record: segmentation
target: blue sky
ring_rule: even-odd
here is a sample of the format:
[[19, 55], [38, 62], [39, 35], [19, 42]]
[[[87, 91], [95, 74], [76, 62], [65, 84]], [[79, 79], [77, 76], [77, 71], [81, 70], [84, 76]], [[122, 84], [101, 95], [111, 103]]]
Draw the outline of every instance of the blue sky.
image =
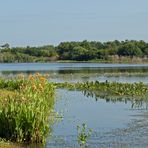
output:
[[77, 41], [86, 39], [89, 40], [105, 41], [118, 39], [119, 40], [131, 39], [148, 41], [148, 0], [0, 0], [0, 44], [8, 43], [12, 46], [37, 46], [49, 44], [57, 44], [63, 41]]

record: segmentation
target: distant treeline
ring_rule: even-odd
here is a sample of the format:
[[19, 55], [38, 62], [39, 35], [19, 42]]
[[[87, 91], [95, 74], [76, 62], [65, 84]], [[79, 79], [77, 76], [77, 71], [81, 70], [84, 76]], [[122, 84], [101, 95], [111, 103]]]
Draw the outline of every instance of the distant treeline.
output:
[[135, 58], [147, 59], [148, 57], [148, 43], [143, 41], [128, 40], [122, 41], [117, 41], [119, 40], [105, 42], [93, 41], [89, 41], [85, 40], [81, 42], [73, 42], [75, 41], [69, 42], [62, 42], [57, 46], [50, 45], [39, 47], [28, 47], [30, 46], [24, 47], [14, 47], [10, 48], [9, 46], [5, 46], [0, 48], [0, 61], [1, 63], [22, 62], [45, 62], [65, 60], [82, 61], [98, 60], [103, 61], [113, 61], [122, 57]]

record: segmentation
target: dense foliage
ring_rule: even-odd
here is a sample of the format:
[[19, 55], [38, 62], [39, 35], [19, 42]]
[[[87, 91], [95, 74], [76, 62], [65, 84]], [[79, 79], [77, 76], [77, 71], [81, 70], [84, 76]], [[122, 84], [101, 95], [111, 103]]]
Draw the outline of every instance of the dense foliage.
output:
[[4, 138], [4, 139], [16, 142], [25, 143], [23, 142], [30, 143], [41, 143], [45, 142], [46, 136], [50, 133], [51, 127], [50, 121], [49, 118], [52, 112], [54, 105], [54, 87], [51, 83], [50, 85], [47, 80], [42, 76], [38, 74], [34, 76], [30, 75], [28, 79], [21, 78], [16, 80], [0, 80], [0, 138]]
[[146, 58], [148, 57], [148, 43], [143, 41], [128, 40], [122, 41], [117, 41], [119, 40], [105, 42], [89, 41], [85, 40], [81, 42], [61, 42], [58, 46], [54, 46], [50, 45], [39, 47], [28, 47], [30, 46], [24, 47], [13, 47], [11, 48], [8, 46], [1, 47], [0, 52], [0, 62], [46, 62], [60, 60], [72, 60], [81, 61], [96, 60], [100, 60], [113, 61], [122, 57], [126, 57], [133, 58], [133, 57]]

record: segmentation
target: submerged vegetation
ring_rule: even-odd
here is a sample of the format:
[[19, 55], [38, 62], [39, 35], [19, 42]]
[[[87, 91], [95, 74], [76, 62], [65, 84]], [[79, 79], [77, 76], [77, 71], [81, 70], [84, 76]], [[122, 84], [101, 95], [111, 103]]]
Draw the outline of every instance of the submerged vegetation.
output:
[[103, 42], [95, 41], [91, 41], [83, 40], [85, 41], [77, 42], [62, 42], [58, 45], [56, 46], [50, 45], [39, 47], [12, 47], [11, 49], [8, 43], [7, 46], [3, 46], [0, 50], [0, 62], [2, 63], [25, 62], [41, 62], [60, 61], [87, 61], [108, 62], [122, 62], [126, 63], [133, 62], [133, 63], [148, 62], [148, 43], [141, 40], [141, 41], [130, 40], [120, 41], [117, 40], [113, 41]]
[[0, 89], [1, 87], [0, 96], [0, 137], [14, 142], [25, 143], [41, 143], [45, 142], [45, 139], [47, 135], [50, 131], [50, 126], [49, 122], [50, 118], [50, 115], [52, 112], [54, 104], [54, 87], [51, 83], [50, 85], [45, 78], [39, 74], [37, 74], [34, 76], [30, 75], [26, 80], [22, 75], [19, 79], [15, 80], [1, 80], [0, 83]]

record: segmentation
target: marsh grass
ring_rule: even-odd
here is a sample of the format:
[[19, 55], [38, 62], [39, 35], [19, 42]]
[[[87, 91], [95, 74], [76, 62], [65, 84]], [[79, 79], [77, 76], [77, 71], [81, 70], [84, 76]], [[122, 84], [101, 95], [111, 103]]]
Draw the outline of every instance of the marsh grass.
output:
[[123, 102], [126, 104], [129, 100], [131, 103], [131, 108], [146, 109], [148, 109], [148, 84], [145, 84], [141, 82], [135, 83], [125, 83], [111, 82], [105, 81], [107, 82], [100, 82], [96, 81], [97, 82], [74, 83], [56, 83], [57, 87], [61, 88], [65, 88], [71, 90], [75, 90], [82, 91], [85, 96], [95, 98], [96, 102], [99, 99], [103, 99], [107, 101], [105, 102], [114, 102], [112, 103], [119, 102]]
[[106, 101], [114, 101], [112, 102], [121, 101], [126, 101], [131, 100], [134, 105], [141, 105], [141, 103], [144, 99], [148, 103], [148, 84], [144, 84], [140, 82], [131, 84], [130, 83], [104, 82], [97, 82], [99, 81], [94, 82], [76, 83], [51, 83], [47, 81], [46, 77], [41, 75], [38, 73], [34, 75], [29, 75], [26, 79], [22, 74], [16, 79], [10, 79], [8, 80], [4, 79], [0, 79], [0, 137], [14, 142], [25, 143], [44, 143], [46, 139], [47, 135], [51, 133], [52, 118], [54, 105], [55, 101], [55, 88], [65, 88], [71, 90], [76, 90], [83, 91], [84, 95], [91, 96], [95, 95], [96, 99], [100, 97], [106, 99]]
[[[33, 75], [35, 76], [30, 75], [26, 80], [22, 77], [16, 80], [10, 80], [6, 81], [2, 80], [0, 82], [0, 87], [4, 89], [3, 90], [1, 89], [0, 93], [3, 94], [0, 98], [0, 137], [14, 142], [25, 143], [44, 143], [47, 135], [50, 131], [50, 127], [51, 125], [49, 121], [50, 115], [52, 113], [54, 104], [54, 87], [53, 85], [48, 83], [45, 77], [44, 77], [39, 74]], [[13, 90], [13, 92], [11, 91], [9, 90]], [[4, 93], [1, 92], [6, 92]]]
[[83, 92], [85, 96], [91, 97], [95, 97], [96, 101], [99, 99], [104, 99], [108, 102], [112, 101], [113, 102], [119, 102], [123, 101], [126, 103], [127, 101], [131, 101], [133, 107], [141, 107], [144, 103], [147, 109], [148, 105], [148, 84], [145, 84], [141, 82], [137, 83], [125, 83], [111, 82], [105, 81], [107, 82], [102, 82], [94, 81], [96, 82], [74, 83], [66, 83], [68, 82], [62, 83], [56, 83], [55, 85], [59, 88], [64, 88], [70, 90], [76, 90], [81, 91]]
[[19, 89], [20, 85], [25, 81], [22, 79], [8, 79], [0, 78], [0, 89], [14, 90]]

